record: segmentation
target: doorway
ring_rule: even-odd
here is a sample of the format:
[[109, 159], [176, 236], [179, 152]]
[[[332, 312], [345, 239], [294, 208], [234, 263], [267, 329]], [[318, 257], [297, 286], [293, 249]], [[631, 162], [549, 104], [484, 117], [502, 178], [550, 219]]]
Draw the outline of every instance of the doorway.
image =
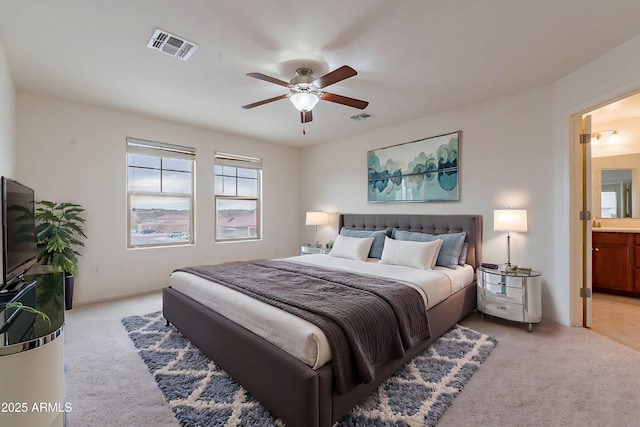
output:
[[[598, 288], [597, 275], [592, 273], [594, 291], [592, 295], [591, 322], [592, 330], [613, 340], [640, 351], [640, 288], [636, 297], [632, 296], [625, 289], [635, 291], [635, 276], [640, 274], [640, 266], [635, 259], [640, 256], [635, 254], [635, 229], [640, 233], [640, 213], [638, 204], [640, 200], [640, 94], [634, 94], [601, 107], [587, 113], [591, 118], [591, 156], [588, 160], [591, 173], [591, 209], [594, 241], [592, 251], [599, 251], [595, 233], [607, 233], [607, 239], [614, 235], [609, 233], [632, 233], [629, 251], [616, 269], [628, 270], [629, 274], [608, 284], [612, 289]], [[594, 252], [595, 257], [600, 255]]]

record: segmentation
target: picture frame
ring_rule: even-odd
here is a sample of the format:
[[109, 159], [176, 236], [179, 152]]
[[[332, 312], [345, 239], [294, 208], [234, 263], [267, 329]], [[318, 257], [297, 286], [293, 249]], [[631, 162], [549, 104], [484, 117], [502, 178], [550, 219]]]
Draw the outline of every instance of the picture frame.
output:
[[462, 131], [458, 131], [369, 151], [367, 155], [368, 173], [368, 202], [426, 202], [459, 200], [460, 192], [459, 180], [460, 162], [460, 146]]

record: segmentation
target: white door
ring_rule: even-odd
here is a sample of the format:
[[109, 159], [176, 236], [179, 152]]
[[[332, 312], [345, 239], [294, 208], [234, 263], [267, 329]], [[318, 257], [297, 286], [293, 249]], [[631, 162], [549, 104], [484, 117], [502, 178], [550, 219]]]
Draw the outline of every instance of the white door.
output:
[[[592, 321], [592, 248], [592, 222], [589, 215], [585, 214], [585, 218], [582, 222], [583, 244], [583, 282], [582, 286], [583, 316], [583, 327], [591, 327]], [[582, 186], [583, 190], [582, 201], [582, 213], [591, 212], [592, 200], [591, 159], [591, 146], [590, 142], [591, 128], [591, 115], [585, 115], [582, 121], [582, 135], [587, 135], [590, 137], [580, 137], [580, 143], [582, 150]]]

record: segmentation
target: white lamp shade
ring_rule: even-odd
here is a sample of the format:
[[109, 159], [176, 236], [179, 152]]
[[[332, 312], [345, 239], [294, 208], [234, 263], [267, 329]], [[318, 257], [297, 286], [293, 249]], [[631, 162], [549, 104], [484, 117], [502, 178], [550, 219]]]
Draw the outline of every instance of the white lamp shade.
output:
[[619, 144], [621, 140], [620, 135], [617, 131], [613, 131], [611, 135], [609, 137], [607, 141], [608, 144]]
[[298, 111], [303, 112], [307, 112], [312, 110], [320, 99], [316, 94], [305, 92], [301, 93], [296, 93], [290, 96], [290, 100]]
[[306, 225], [323, 225], [328, 224], [328, 214], [325, 212], [306, 212]]
[[494, 231], [506, 231], [523, 232], [527, 231], [527, 211], [523, 209], [506, 209], [502, 210], [494, 210], [494, 225], [493, 227]]

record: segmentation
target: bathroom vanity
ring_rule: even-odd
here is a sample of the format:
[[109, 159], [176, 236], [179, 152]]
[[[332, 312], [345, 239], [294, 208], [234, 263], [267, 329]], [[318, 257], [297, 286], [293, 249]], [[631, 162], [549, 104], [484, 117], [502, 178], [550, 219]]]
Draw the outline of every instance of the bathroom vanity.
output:
[[630, 296], [640, 297], [640, 229], [606, 228], [593, 228], [592, 239], [592, 283], [594, 291], [613, 293]]

